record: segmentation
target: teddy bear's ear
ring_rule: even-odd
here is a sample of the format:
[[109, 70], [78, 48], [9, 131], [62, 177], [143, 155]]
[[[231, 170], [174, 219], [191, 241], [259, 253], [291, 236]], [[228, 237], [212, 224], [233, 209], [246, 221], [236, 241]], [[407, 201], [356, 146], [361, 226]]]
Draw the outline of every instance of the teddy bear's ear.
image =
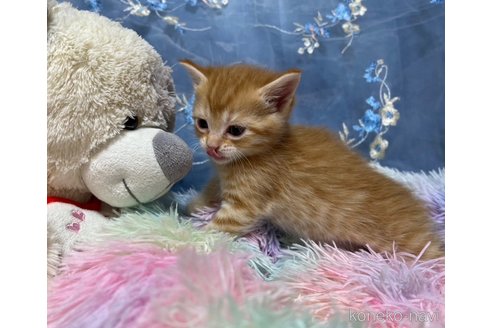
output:
[[195, 88], [199, 85], [203, 83], [207, 82], [207, 78], [205, 74], [205, 68], [202, 67], [197, 64], [196, 64], [190, 60], [181, 60], [180, 63], [188, 72], [191, 78], [192, 78], [193, 86]]
[[48, 13], [56, 4], [57, 6], [58, 2], [55, 0], [47, 0]]
[[48, 29], [49, 27], [49, 26], [53, 16], [53, 8], [59, 3], [55, 0], [47, 0], [47, 19]]

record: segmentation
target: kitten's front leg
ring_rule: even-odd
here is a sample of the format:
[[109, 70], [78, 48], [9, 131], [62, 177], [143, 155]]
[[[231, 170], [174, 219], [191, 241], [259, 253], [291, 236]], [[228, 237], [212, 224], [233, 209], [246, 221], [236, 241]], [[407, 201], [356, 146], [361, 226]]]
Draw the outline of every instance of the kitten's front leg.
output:
[[254, 229], [256, 225], [257, 221], [254, 214], [247, 210], [243, 210], [235, 208], [231, 206], [226, 202], [224, 202], [219, 211], [215, 215], [213, 219], [206, 227], [208, 229], [218, 230], [238, 235], [242, 235], [246, 234]]
[[194, 199], [189, 203], [186, 209], [187, 213], [190, 214], [204, 207], [213, 207], [216, 203], [220, 204], [221, 200], [221, 195], [219, 178], [217, 176], [211, 179], [211, 180], [201, 193]]

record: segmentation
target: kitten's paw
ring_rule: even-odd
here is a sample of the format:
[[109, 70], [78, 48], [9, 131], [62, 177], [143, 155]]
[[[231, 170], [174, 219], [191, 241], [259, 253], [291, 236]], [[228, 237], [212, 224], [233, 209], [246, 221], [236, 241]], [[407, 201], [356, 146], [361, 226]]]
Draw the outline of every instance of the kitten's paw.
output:
[[231, 222], [225, 222], [222, 220], [213, 219], [210, 223], [205, 226], [206, 231], [207, 230], [224, 232], [236, 235], [241, 236], [247, 233], [247, 231], [246, 227], [238, 222], [235, 222], [231, 224]]
[[185, 214], [190, 215], [194, 213], [197, 213], [207, 208], [211, 208], [211, 209], [220, 207], [220, 203], [216, 202], [208, 202], [203, 199], [203, 198], [199, 197], [194, 199], [187, 205], [185, 209]]
[[207, 231], [221, 231], [220, 227], [216, 225], [212, 220], [211, 222], [210, 222], [206, 225], [205, 225], [204, 229]]

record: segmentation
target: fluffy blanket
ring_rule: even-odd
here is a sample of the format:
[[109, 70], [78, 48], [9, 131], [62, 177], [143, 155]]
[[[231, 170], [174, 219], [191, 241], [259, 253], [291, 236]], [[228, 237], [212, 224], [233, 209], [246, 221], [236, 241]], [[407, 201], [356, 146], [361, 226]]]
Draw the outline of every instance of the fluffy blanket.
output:
[[[155, 206], [126, 211], [115, 223], [99, 233], [90, 243], [81, 244], [78, 250], [66, 257], [60, 274], [49, 282], [48, 305], [48, 326], [53, 327], [235, 327], [431, 327], [444, 327], [444, 259], [421, 261], [418, 256], [396, 252], [384, 256], [371, 250], [351, 252], [326, 244], [322, 245], [307, 241], [291, 241], [282, 237], [271, 227], [265, 226], [248, 236], [238, 239], [223, 233], [205, 231], [199, 228], [213, 216], [214, 209], [207, 210], [191, 218], [180, 216], [176, 208], [165, 209]], [[428, 204], [439, 231], [444, 239], [444, 171], [425, 173], [405, 173], [377, 166], [376, 169], [405, 184]], [[176, 196], [177, 201], [183, 202], [189, 194]]]

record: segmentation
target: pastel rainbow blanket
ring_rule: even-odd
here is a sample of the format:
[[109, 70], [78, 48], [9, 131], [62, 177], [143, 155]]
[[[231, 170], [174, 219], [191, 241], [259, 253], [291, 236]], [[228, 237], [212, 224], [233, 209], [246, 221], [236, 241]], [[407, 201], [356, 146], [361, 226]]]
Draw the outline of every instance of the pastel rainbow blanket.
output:
[[[309, 241], [292, 242], [282, 237], [271, 227], [266, 226], [245, 237], [236, 239], [225, 233], [205, 231], [199, 227], [212, 218], [214, 208], [190, 218], [179, 215], [176, 207], [162, 208], [155, 206], [128, 210], [90, 242], [85, 243], [65, 258], [60, 274], [49, 281], [48, 292], [48, 327], [129, 327], [133, 328], [170, 327], [207, 327], [216, 328], [256, 327], [260, 328], [321, 327], [444, 327], [444, 290], [445, 284], [444, 259], [421, 261], [418, 256], [396, 252], [384, 256], [371, 250], [351, 252], [340, 249], [335, 245], [319, 244]], [[386, 168], [376, 167], [391, 177], [405, 184], [427, 203], [441, 235], [444, 240], [444, 170], [421, 173], [401, 172]]]

